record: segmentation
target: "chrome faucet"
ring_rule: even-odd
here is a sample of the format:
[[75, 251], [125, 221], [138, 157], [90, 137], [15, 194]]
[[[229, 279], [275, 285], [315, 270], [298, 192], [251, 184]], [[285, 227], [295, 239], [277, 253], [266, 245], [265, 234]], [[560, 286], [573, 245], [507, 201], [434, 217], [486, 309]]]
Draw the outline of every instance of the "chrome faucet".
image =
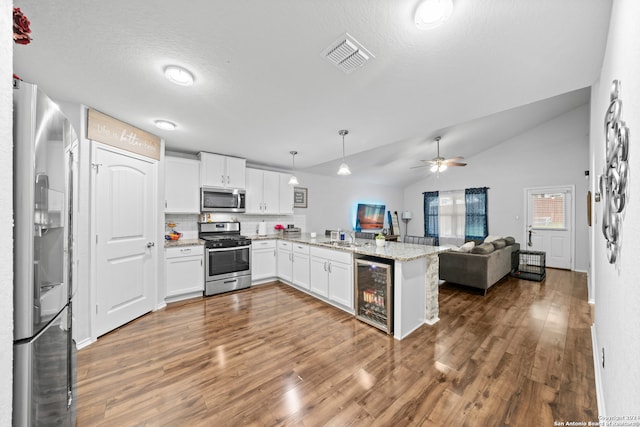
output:
[[350, 239], [350, 243], [355, 243], [355, 231], [354, 233], [353, 231], [349, 233]]

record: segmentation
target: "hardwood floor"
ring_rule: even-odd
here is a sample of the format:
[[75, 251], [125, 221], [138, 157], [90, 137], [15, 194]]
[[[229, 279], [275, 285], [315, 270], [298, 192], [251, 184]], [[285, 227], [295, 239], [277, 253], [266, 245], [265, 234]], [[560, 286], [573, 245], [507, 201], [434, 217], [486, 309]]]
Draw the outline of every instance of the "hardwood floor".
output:
[[590, 333], [592, 310], [588, 303], [585, 274], [549, 269], [544, 283], [508, 278], [491, 288], [485, 297], [445, 283], [440, 289], [440, 322], [433, 326], [426, 325], [399, 342], [343, 312], [278, 282], [244, 291], [175, 304], [136, 320], [100, 338], [96, 343], [78, 352], [78, 426], [191, 425], [224, 426], [255, 425], [318, 426], [323, 425], [438, 426], [553, 426], [555, 421], [598, 421]]

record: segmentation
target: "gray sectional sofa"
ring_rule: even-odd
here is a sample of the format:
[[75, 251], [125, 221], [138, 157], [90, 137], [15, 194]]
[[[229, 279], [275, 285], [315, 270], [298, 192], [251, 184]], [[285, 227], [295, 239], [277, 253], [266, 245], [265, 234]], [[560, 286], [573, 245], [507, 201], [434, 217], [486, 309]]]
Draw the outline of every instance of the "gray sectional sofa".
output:
[[498, 239], [490, 243], [484, 243], [474, 246], [470, 252], [451, 251], [439, 253], [439, 279], [452, 283], [473, 287], [483, 290], [485, 295], [488, 289], [513, 270], [517, 268], [518, 262], [517, 255], [521, 246], [511, 237]]

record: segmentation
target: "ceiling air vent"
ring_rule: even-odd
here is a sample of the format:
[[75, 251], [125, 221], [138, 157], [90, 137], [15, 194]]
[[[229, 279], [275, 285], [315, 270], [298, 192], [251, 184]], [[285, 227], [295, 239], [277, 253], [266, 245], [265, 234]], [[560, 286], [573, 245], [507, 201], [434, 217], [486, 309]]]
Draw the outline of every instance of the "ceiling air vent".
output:
[[368, 61], [374, 57], [369, 51], [360, 44], [351, 36], [347, 32], [321, 53], [323, 57], [347, 74], [362, 66]]

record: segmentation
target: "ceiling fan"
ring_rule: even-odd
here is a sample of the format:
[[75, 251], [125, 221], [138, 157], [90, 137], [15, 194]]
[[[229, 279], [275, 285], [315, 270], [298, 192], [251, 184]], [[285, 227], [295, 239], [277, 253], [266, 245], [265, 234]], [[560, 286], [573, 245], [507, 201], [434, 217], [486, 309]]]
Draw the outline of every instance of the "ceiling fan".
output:
[[453, 157], [448, 159], [440, 156], [439, 143], [442, 137], [436, 137], [437, 149], [437, 156], [431, 160], [420, 160], [426, 164], [412, 168], [418, 168], [430, 166], [430, 171], [436, 173], [444, 171], [447, 167], [452, 166], [465, 166], [468, 164], [459, 161], [465, 159], [460, 156]]

